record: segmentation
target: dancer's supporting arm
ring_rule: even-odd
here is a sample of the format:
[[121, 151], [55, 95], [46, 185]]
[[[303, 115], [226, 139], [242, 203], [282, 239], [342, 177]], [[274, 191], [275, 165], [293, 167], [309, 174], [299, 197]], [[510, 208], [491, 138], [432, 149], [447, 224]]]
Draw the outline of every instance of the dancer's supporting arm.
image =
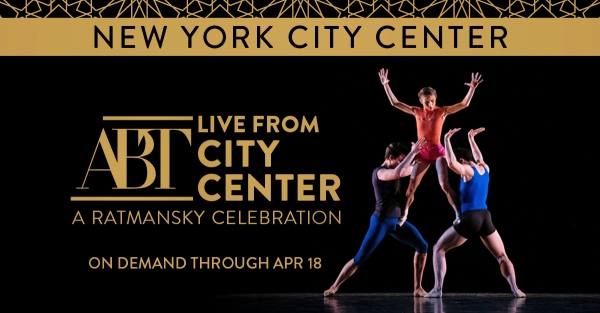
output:
[[474, 136], [484, 131], [486, 129], [482, 127], [475, 130], [470, 130], [468, 134], [469, 143], [472, 151], [473, 156], [475, 160], [475, 163], [482, 165], [489, 171], [489, 166], [484, 162], [482, 154], [477, 145], [474, 139]]
[[[412, 161], [422, 148], [426, 141], [424, 138], [420, 138], [417, 142], [412, 144], [411, 150], [401, 163], [393, 169], [383, 169], [379, 170], [377, 174], [379, 179], [385, 181], [397, 180], [402, 177], [410, 175], [406, 170], [408, 168], [413, 166]], [[406, 207], [402, 208], [401, 216], [399, 220], [399, 225], [402, 226], [407, 219], [408, 211]]]
[[458, 103], [451, 106], [447, 106], [443, 107], [446, 115], [449, 115], [457, 112], [469, 106], [469, 105], [474, 94], [475, 90], [479, 84], [484, 81], [479, 73], [472, 74], [472, 78], [470, 83], [466, 83], [464, 84], [470, 87], [470, 88], [465, 97], [462, 101]]
[[452, 148], [450, 141], [451, 136], [455, 133], [461, 129], [459, 128], [449, 130], [444, 136], [445, 154], [446, 158], [449, 168], [457, 174], [471, 178], [474, 174], [473, 169], [468, 165], [462, 164], [457, 160]]
[[[444, 138], [445, 154], [447, 163], [449, 168], [456, 173], [462, 176], [472, 177], [474, 173], [472, 167], [462, 164], [457, 160], [452, 148], [450, 141], [451, 136], [455, 133], [460, 130], [460, 128], [456, 128], [452, 129], [445, 134]], [[453, 225], [460, 223], [460, 214], [458, 210], [453, 207], [453, 209], [455, 212], [455, 219]]]
[[383, 181], [389, 181], [396, 180], [402, 177], [406, 176], [407, 170], [406, 169], [413, 166], [412, 164], [414, 157], [418, 154], [425, 142], [426, 142], [424, 138], [420, 138], [417, 142], [413, 143], [410, 152], [406, 156], [395, 168], [391, 169], [380, 169], [377, 173], [378, 178]]
[[406, 177], [411, 175], [413, 170], [416, 163], [414, 159], [413, 159], [412, 163], [407, 167], [404, 169], [400, 175], [400, 177]]
[[380, 80], [392, 105], [397, 108], [404, 112], [409, 114], [414, 115], [414, 111], [416, 107], [410, 106], [404, 103], [397, 100], [397, 99], [392, 92], [390, 87], [389, 86], [389, 79], [387, 78], [388, 74], [388, 70], [386, 69], [381, 69], [379, 73]]

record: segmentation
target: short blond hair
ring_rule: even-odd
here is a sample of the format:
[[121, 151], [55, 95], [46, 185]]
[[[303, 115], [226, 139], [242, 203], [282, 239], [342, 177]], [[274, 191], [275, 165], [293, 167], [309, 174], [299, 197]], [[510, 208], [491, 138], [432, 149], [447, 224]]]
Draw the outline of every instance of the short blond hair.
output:
[[418, 96], [420, 98], [423, 96], [432, 95], [436, 97], [437, 99], [437, 93], [435, 89], [431, 87], [424, 87], [419, 91]]

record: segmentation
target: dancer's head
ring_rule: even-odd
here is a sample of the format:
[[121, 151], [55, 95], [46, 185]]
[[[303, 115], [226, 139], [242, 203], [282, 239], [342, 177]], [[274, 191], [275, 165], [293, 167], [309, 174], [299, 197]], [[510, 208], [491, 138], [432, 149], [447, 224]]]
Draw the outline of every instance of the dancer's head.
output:
[[455, 148], [454, 151], [457, 160], [462, 164], [467, 164], [470, 162], [475, 162], [474, 158], [470, 149], [464, 148]]
[[403, 160], [410, 151], [407, 146], [406, 146], [401, 143], [397, 142], [393, 142], [388, 145], [385, 152], [385, 159], [388, 160], [390, 166], [393, 167], [397, 166]]
[[425, 109], [432, 109], [435, 107], [437, 98], [437, 93], [435, 89], [431, 87], [424, 87], [419, 91], [418, 95], [420, 103], [422, 104]]

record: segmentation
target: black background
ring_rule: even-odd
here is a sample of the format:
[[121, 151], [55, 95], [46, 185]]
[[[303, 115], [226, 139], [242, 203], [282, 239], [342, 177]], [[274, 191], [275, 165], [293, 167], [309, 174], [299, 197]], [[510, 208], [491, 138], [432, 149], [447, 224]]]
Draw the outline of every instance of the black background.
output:
[[[415, 118], [390, 106], [377, 74], [381, 67], [389, 68], [390, 86], [399, 100], [418, 106], [417, 92], [426, 85], [438, 89], [438, 106], [450, 105], [463, 100], [472, 71], [481, 73], [484, 79], [468, 108], [446, 118], [442, 133], [457, 126], [463, 129], [452, 138], [455, 147], [467, 145], [466, 134], [470, 128], [486, 127], [476, 139], [492, 173], [487, 204], [516, 271], [518, 285], [525, 293], [599, 293], [597, 264], [598, 256], [596, 137], [599, 58], [571, 57], [368, 57], [112, 58], [13, 58], [24, 69], [3, 87], [31, 105], [22, 104], [25, 127], [8, 139], [16, 151], [21, 151], [19, 175], [29, 183], [27, 202], [28, 211], [45, 224], [35, 232], [50, 262], [38, 269], [66, 284], [63, 295], [88, 295], [97, 299], [133, 294], [177, 297], [184, 294], [293, 292], [320, 293], [332, 284], [344, 264], [355, 255], [368, 228], [375, 201], [370, 180], [372, 169], [382, 163], [385, 147], [391, 141], [411, 142], [416, 139]], [[192, 146], [173, 138], [171, 180], [177, 195], [194, 195], [194, 202], [117, 202], [91, 203], [70, 201], [81, 184], [102, 128], [176, 126], [192, 128]], [[212, 173], [252, 174], [261, 181], [263, 174], [336, 174], [341, 178], [340, 201], [297, 202], [293, 191], [288, 202], [281, 202], [275, 180], [271, 203], [258, 194], [255, 202], [202, 202], [196, 188], [201, 175]], [[91, 270], [87, 260], [91, 257], [212, 256], [321, 257], [322, 269], [284, 270]], [[341, 288], [339, 292], [413, 292], [413, 250], [387, 236], [369, 259]], [[447, 254], [448, 268], [444, 292], [511, 292], [495, 260], [476, 237]], [[431, 247], [422, 284], [426, 290], [433, 288], [432, 247], [455, 217], [438, 183], [435, 168], [430, 168], [418, 189], [409, 217]], [[342, 210], [342, 225], [212, 225], [209, 214], [218, 209], [249, 210]], [[233, 155], [234, 168], [203, 169], [197, 158], [197, 147], [205, 140], [280, 140], [270, 168], [264, 168], [259, 146], [253, 146], [248, 169], [241, 166], [239, 148]], [[164, 210], [185, 209], [207, 210], [202, 225], [91, 225], [90, 212], [94, 209]], [[253, 115], [318, 117], [319, 133], [251, 133]], [[246, 133], [197, 134], [197, 117], [201, 115], [246, 115]], [[115, 115], [194, 115], [194, 122], [106, 122], [101, 117]], [[100, 194], [114, 192], [109, 174], [91, 173], [87, 184]], [[86, 225], [71, 225], [78, 210], [86, 217]], [[451, 172], [450, 185], [458, 192], [459, 177]], [[151, 190], [139, 194], [162, 195], [159, 191]], [[223, 179], [214, 191], [224, 192]], [[403, 178], [401, 187], [406, 188], [409, 179]]]

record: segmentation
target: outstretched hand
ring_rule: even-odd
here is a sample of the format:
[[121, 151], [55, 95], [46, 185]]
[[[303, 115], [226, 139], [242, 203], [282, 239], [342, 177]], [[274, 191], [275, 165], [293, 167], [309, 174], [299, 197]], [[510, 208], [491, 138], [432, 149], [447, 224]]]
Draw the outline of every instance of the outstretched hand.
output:
[[484, 131], [486, 129], [482, 127], [479, 128], [475, 130], [471, 129], [468, 134], [469, 137], [472, 138], [476, 135]]
[[416, 143], [412, 143], [411, 152], [415, 152], [415, 153], [420, 151], [421, 150], [423, 146], [426, 142], [425, 138], [419, 138]]
[[381, 80], [382, 85], [385, 85], [389, 83], [390, 82], [388, 78], [387, 79], [388, 74], [388, 70], [382, 68], [379, 72], [380, 82]]
[[482, 76], [478, 73], [472, 73], [471, 81], [470, 83], [466, 83], [464, 84], [472, 88], [476, 88], [481, 82], [483, 82]]
[[450, 130], [445, 134], [445, 138], [450, 138], [452, 135], [460, 130], [460, 128], [455, 128]]

